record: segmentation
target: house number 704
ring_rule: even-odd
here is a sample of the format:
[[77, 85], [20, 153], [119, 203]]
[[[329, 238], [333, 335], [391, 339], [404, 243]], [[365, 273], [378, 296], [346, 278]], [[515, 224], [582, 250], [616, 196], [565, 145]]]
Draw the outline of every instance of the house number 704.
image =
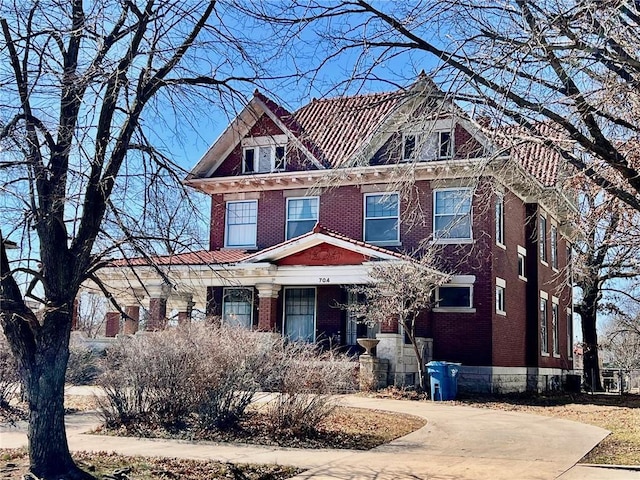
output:
[[328, 277], [319, 277], [319, 283], [330, 283], [330, 278]]

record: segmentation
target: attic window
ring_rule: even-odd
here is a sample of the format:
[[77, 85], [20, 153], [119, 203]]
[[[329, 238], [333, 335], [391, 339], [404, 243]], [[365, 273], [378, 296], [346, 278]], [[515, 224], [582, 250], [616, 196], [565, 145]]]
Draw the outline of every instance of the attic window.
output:
[[402, 156], [402, 161], [426, 161], [450, 158], [453, 156], [453, 137], [450, 130], [444, 130], [442, 131], [436, 131], [429, 134], [411, 133], [406, 133], [403, 135]]
[[245, 148], [243, 151], [243, 173], [251, 173], [255, 172], [255, 155], [257, 148]]
[[284, 171], [286, 168], [286, 145], [288, 140], [286, 135], [276, 135], [272, 136], [248, 137], [242, 140], [243, 153], [242, 162], [242, 173], [265, 173], [277, 171]]

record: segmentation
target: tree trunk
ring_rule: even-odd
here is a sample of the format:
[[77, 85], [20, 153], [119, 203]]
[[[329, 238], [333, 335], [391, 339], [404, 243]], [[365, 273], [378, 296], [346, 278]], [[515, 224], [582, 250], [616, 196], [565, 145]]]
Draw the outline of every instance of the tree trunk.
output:
[[65, 376], [69, 353], [69, 341], [71, 321], [71, 313], [59, 311], [45, 314], [43, 326], [36, 334], [32, 352], [26, 351], [18, 352], [23, 372], [25, 390], [29, 406], [29, 424], [28, 428], [30, 467], [30, 471], [39, 478], [54, 479], [90, 479], [94, 477], [78, 468], [72, 459], [69, 450], [64, 422], [64, 392]]
[[591, 391], [604, 391], [601, 381], [599, 359], [599, 353], [596, 320], [597, 322], [598, 296], [600, 291], [594, 282], [590, 282], [582, 286], [583, 290], [583, 298], [579, 305], [576, 306], [576, 311], [580, 314], [583, 339], [583, 371], [585, 384]]

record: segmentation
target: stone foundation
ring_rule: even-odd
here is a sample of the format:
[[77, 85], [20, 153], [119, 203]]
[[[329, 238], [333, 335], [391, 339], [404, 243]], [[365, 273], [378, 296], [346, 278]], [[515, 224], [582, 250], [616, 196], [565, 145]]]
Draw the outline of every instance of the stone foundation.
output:
[[[389, 366], [387, 380], [387, 384], [402, 387], [415, 385], [418, 380], [418, 366], [412, 344], [406, 344], [403, 335], [391, 333], [377, 333], [376, 338], [381, 341], [377, 346], [377, 357], [386, 360]], [[417, 337], [418, 344], [422, 346], [423, 354], [423, 359], [425, 363], [431, 361], [433, 340], [429, 338]]]

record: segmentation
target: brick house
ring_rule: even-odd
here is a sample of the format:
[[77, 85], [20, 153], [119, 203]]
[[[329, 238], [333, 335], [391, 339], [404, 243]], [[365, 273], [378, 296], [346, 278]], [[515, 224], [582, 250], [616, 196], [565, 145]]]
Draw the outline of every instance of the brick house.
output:
[[[147, 329], [162, 328], [169, 310], [177, 311], [179, 322], [187, 319], [194, 307], [230, 323], [265, 331], [276, 331], [295, 340], [330, 342], [334, 345], [355, 347], [357, 336], [378, 336], [378, 355], [390, 361], [389, 380], [399, 384], [412, 382], [416, 367], [410, 348], [392, 322], [373, 332], [337, 305], [353, 301], [345, 286], [369, 282], [369, 270], [375, 262], [407, 261], [428, 249], [437, 249], [442, 269], [453, 275], [449, 283], [437, 289], [434, 308], [422, 315], [417, 329], [428, 359], [462, 362], [460, 386], [477, 390], [516, 391], [554, 387], [573, 368], [572, 315], [567, 218], [574, 208], [558, 186], [562, 176], [556, 153], [527, 142], [506, 146], [514, 131], [489, 132], [441, 95], [430, 80], [422, 75], [408, 90], [313, 101], [292, 113], [258, 92], [192, 169], [184, 183], [211, 197], [210, 250], [157, 258], [155, 268], [143, 259], [130, 259], [116, 268], [105, 268], [100, 275], [126, 308], [125, 333], [135, 331], [141, 304], [148, 310]], [[112, 333], [118, 332], [119, 316], [110, 312]]]

